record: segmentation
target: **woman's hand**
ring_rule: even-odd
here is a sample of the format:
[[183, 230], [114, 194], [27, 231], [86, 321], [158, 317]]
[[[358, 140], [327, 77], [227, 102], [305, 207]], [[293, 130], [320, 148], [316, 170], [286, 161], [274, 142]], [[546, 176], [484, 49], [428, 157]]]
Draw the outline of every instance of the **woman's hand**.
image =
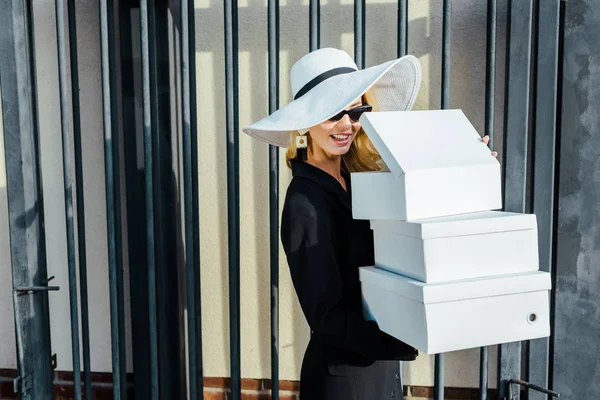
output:
[[[490, 140], [489, 135], [487, 135], [482, 138], [483, 143], [487, 146]], [[492, 151], [492, 156], [497, 157], [497, 153], [498, 154], [496, 151]]]

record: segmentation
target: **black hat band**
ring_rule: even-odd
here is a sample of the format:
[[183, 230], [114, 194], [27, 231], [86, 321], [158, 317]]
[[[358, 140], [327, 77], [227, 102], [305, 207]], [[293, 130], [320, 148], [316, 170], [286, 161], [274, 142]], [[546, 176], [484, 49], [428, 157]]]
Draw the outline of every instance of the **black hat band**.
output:
[[348, 67], [338, 67], [340, 68], [335, 68], [327, 71], [319, 75], [314, 78], [301, 88], [298, 92], [294, 97], [294, 101], [295, 100], [301, 97], [309, 91], [320, 83], [334, 76], [345, 74], [358, 71], [356, 69]]

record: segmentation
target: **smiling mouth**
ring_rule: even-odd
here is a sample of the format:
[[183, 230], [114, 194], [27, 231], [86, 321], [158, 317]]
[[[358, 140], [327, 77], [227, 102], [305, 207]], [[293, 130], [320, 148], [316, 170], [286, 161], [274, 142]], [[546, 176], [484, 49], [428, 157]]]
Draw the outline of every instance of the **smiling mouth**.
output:
[[352, 135], [350, 134], [333, 134], [335, 135], [330, 135], [330, 137], [336, 144], [340, 145], [344, 145], [348, 143]]

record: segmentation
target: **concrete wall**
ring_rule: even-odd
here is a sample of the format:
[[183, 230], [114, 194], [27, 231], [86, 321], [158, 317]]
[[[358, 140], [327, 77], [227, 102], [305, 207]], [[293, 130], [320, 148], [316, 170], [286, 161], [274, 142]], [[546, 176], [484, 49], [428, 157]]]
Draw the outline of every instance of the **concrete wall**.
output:
[[[224, 79], [223, 6], [219, 1], [196, 0], [199, 157], [201, 239], [204, 371], [206, 376], [229, 376], [226, 175]], [[93, 371], [110, 371], [109, 313], [101, 104], [98, 8], [95, 1], [77, 1], [83, 136], [84, 177], [92, 352]], [[44, 190], [49, 274], [54, 276], [62, 291], [50, 294], [53, 352], [58, 353], [58, 369], [71, 369], [63, 191], [54, 13], [53, 0], [41, 0], [34, 3], [43, 183]], [[270, 375], [269, 297], [268, 147], [240, 134], [241, 257], [242, 377], [267, 379]], [[486, 2], [475, 0], [454, 0], [453, 17], [451, 107], [462, 109], [483, 134], [484, 117]], [[245, 126], [267, 114], [267, 1], [239, 0], [239, 43], [240, 125]], [[424, 79], [416, 109], [434, 109], [440, 106], [442, 0], [411, 0], [409, 4], [409, 52], [422, 60]], [[284, 255], [280, 251], [280, 379], [296, 380], [309, 333], [293, 291]], [[281, 0], [281, 104], [290, 100], [288, 72], [293, 63], [308, 51], [308, 0]], [[397, 0], [367, 0], [366, 66], [395, 58]], [[321, 46], [340, 47], [353, 54], [353, 0], [321, 0]], [[2, 279], [0, 286], [0, 368], [16, 368], [10, 280]], [[449, 386], [478, 386], [479, 351], [474, 350], [448, 354], [446, 382]], [[407, 384], [433, 386], [433, 357], [422, 356], [406, 367]], [[496, 131], [500, 134], [504, 55], [505, 0], [499, 2], [497, 122]], [[0, 212], [0, 273], [7, 278], [10, 271], [6, 212]], [[0, 163], [0, 210], [6, 210], [4, 163]], [[281, 203], [290, 178], [281, 152]], [[495, 349], [491, 349], [490, 382], [495, 383]], [[495, 146], [501, 148], [500, 137]]]
[[600, 330], [600, 230], [600, 121], [598, 114], [600, 103], [600, 11], [596, 2], [592, 0], [575, 0], [566, 3], [564, 53], [562, 83], [563, 88], [559, 170], [556, 263], [555, 334], [554, 338], [553, 379], [554, 388], [567, 400], [600, 398], [600, 343], [598, 339]]

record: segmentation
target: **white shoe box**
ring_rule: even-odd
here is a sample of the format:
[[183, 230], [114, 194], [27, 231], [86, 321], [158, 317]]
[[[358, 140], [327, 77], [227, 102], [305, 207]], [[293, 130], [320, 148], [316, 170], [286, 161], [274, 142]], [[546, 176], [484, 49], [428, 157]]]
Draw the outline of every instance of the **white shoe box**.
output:
[[536, 215], [488, 211], [454, 216], [408, 221], [398, 221], [376, 220], [371, 221], [374, 237], [375, 263], [378, 267], [428, 283], [435, 283], [535, 271], [539, 270]]
[[375, 267], [362, 267], [360, 271], [365, 317], [376, 321], [381, 329], [391, 335], [427, 354], [434, 354], [550, 336], [549, 309], [549, 291], [551, 287], [550, 274], [539, 271], [481, 279], [474, 279], [434, 284], [421, 282]]
[[499, 163], [461, 110], [429, 110], [425, 111], [379, 112], [364, 113], [360, 120], [363, 128], [391, 172], [363, 172], [351, 174], [353, 215], [357, 219], [409, 220], [453, 215], [481, 211], [501, 209], [501, 172]]

